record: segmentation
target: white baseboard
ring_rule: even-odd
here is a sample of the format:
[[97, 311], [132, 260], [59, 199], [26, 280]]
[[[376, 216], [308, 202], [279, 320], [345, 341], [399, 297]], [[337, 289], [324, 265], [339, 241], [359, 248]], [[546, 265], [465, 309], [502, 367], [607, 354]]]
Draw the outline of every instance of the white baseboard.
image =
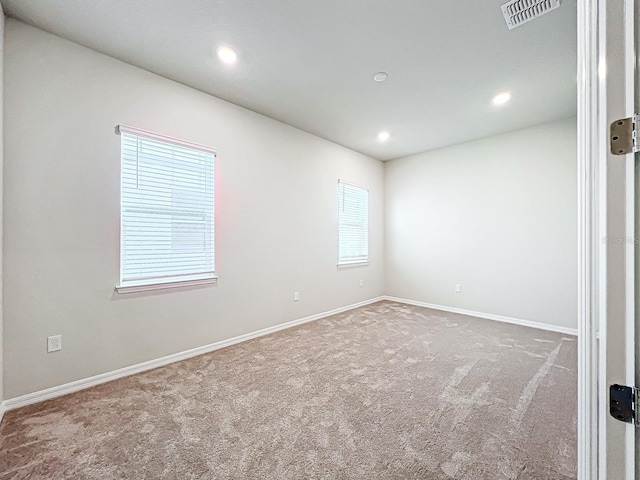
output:
[[231, 338], [145, 362], [42, 390], [6, 400], [0, 403], [0, 422], [6, 411], [15, 409], [72, 393], [121, 378], [207, 353], [252, 339], [273, 333], [380, 301], [385, 300], [419, 306], [448, 312], [461, 314], [514, 324], [571, 335], [577, 335], [577, 329], [558, 326], [497, 315], [438, 305], [390, 296], [381, 296], [364, 301], [266, 328]]
[[172, 363], [187, 359], [249, 340], [333, 315], [384, 300], [384, 297], [377, 297], [368, 300], [284, 323], [206, 345], [141, 363], [50, 388], [5, 400], [0, 407], [0, 412], [8, 411], [86, 389], [94, 386], [139, 373]]
[[460, 314], [508, 323], [534, 328], [561, 333], [569, 335], [577, 336], [577, 329], [520, 319], [498, 315], [479, 312], [427, 303], [389, 296], [382, 297], [386, 300], [418, 306], [434, 309], [442, 311]]

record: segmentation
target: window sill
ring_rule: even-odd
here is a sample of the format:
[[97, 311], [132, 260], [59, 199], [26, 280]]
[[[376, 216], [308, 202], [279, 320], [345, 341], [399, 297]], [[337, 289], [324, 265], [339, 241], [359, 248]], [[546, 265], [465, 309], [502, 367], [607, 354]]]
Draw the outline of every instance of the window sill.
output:
[[363, 261], [344, 263], [339, 263], [337, 266], [338, 269], [353, 268], [357, 267], [368, 266], [369, 264], [368, 259], [367, 261]]
[[213, 284], [217, 284], [217, 276], [216, 276], [206, 278], [185, 280], [179, 280], [167, 282], [157, 283], [119, 285], [115, 287], [117, 294], [125, 294], [143, 292], [177, 288]]

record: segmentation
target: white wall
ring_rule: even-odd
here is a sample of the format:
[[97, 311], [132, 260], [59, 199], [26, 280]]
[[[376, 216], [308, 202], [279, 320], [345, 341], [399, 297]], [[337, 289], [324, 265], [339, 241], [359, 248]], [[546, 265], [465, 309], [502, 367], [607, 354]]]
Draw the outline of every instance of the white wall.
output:
[[[5, 105], [7, 118], [5, 136], [5, 397], [10, 398], [364, 300], [383, 294], [383, 164], [377, 161], [272, 120], [61, 39], [8, 18], [6, 26], [5, 61]], [[119, 140], [113, 128], [122, 123], [216, 147], [216, 262], [219, 286], [120, 296], [114, 293], [119, 271]], [[338, 177], [370, 188], [370, 266], [337, 271], [336, 196]], [[54, 334], [63, 335], [63, 351], [46, 354], [46, 336]], [[300, 291], [301, 301], [293, 303], [293, 291]]]
[[[387, 162], [385, 166], [385, 224], [386, 294], [394, 296], [444, 306], [573, 328], [577, 326], [577, 277], [576, 122], [574, 118]], [[454, 284], [462, 284], [462, 293], [454, 293]]]

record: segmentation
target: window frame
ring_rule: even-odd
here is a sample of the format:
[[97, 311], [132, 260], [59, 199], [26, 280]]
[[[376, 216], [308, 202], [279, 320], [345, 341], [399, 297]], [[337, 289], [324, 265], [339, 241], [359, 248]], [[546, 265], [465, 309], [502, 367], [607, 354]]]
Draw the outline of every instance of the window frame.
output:
[[162, 142], [205, 152], [212, 155], [212, 200], [213, 204], [211, 225], [212, 229], [211, 236], [211, 242], [213, 251], [211, 260], [213, 267], [213, 272], [160, 276], [153, 278], [129, 281], [123, 281], [122, 269], [123, 263], [122, 255], [123, 247], [122, 223], [123, 219], [123, 183], [122, 179], [123, 157], [122, 140], [120, 144], [120, 161], [119, 236], [119, 281], [115, 288], [117, 294], [124, 294], [174, 288], [212, 284], [217, 284], [217, 275], [215, 271], [215, 179], [215, 167], [217, 156], [217, 150], [208, 146], [168, 136], [126, 125], [117, 125], [114, 132], [120, 136], [124, 133]]
[[[356, 267], [368, 266], [370, 261], [369, 250], [369, 189], [363, 186], [350, 182], [338, 179], [337, 199], [337, 236], [338, 240], [337, 247], [337, 269], [357, 268]], [[340, 190], [341, 184], [352, 188], [356, 188], [366, 192], [366, 202], [367, 206], [366, 210], [366, 227], [367, 231], [366, 242], [366, 248], [367, 254], [365, 259], [353, 260], [342, 260], [340, 256], [340, 224], [341, 226], [340, 217]]]

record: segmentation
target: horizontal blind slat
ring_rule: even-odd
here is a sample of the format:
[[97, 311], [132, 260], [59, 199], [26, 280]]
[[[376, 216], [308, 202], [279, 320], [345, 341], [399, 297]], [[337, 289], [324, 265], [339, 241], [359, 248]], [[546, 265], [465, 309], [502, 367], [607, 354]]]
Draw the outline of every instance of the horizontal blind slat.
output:
[[150, 280], [202, 274], [214, 274], [214, 152], [121, 131], [121, 282]]
[[338, 209], [339, 263], [359, 261], [368, 261], [368, 190], [347, 183], [339, 182], [338, 187]]

